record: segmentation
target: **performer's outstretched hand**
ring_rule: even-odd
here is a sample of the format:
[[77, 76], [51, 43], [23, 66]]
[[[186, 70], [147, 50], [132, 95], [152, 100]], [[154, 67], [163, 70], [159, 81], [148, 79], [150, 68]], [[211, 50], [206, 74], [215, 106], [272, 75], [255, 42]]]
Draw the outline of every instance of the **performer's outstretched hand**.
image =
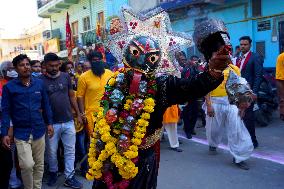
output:
[[231, 62], [231, 60], [227, 51], [224, 45], [218, 52], [214, 52], [211, 59], [209, 61], [209, 72], [213, 77], [218, 78], [222, 76], [223, 74], [223, 72], [228, 66]]

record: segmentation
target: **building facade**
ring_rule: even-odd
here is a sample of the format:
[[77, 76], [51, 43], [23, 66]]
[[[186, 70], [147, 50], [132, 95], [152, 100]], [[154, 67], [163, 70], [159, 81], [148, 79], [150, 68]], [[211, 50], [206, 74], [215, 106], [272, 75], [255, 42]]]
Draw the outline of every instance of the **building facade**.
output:
[[[275, 67], [276, 58], [280, 53], [284, 51], [284, 0], [214, 0], [186, 0], [180, 1], [170, 0], [165, 0], [160, 3], [161, 7], [167, 10], [170, 14], [173, 29], [177, 31], [187, 32], [192, 34], [195, 26], [203, 20], [210, 18], [215, 18], [222, 19], [225, 23], [228, 29], [233, 47], [239, 45], [239, 38], [242, 36], [247, 35], [251, 37], [253, 41], [252, 46], [252, 50], [259, 53], [264, 59], [264, 67]], [[188, 55], [199, 54], [196, 48], [192, 47], [187, 50]]]
[[[97, 33], [98, 27], [101, 32], [104, 32], [111, 18], [119, 14], [120, 7], [124, 5], [128, 5], [128, 0], [38, 0], [38, 16], [45, 18], [50, 18], [51, 27], [51, 31], [45, 31], [49, 34], [46, 38], [46, 42], [52, 39], [58, 39], [59, 45], [58, 51], [60, 56], [66, 56], [65, 37], [66, 17], [67, 11], [69, 15], [69, 21], [71, 28], [74, 42], [75, 46], [83, 46], [92, 44], [96, 42], [97, 37]], [[74, 49], [72, 54], [75, 54]]]
[[43, 46], [44, 40], [42, 34], [43, 30], [47, 30], [50, 28], [49, 24], [49, 20], [43, 19], [40, 23], [30, 28], [24, 30], [22, 34], [21, 33], [18, 37], [12, 38], [0, 38], [0, 61], [13, 60], [11, 59], [21, 53], [27, 54], [31, 59], [36, 59], [40, 60], [42, 58], [43, 52]]

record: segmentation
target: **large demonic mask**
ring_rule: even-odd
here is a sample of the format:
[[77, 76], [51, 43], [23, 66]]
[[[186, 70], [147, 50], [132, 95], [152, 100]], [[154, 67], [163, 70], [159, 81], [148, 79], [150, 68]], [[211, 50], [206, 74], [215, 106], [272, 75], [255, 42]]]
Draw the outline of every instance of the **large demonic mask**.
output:
[[125, 51], [124, 56], [124, 63], [128, 66], [133, 68], [140, 72], [148, 74], [149, 73], [153, 73], [157, 67], [159, 62], [160, 62], [161, 56], [161, 51], [157, 42], [150, 38], [149, 37], [141, 36], [142, 37], [137, 37], [130, 41], [130, 42]]
[[119, 62], [123, 62], [126, 66], [132, 68], [140, 73], [149, 74], [153, 74], [157, 76], [160, 74], [167, 74], [179, 76], [180, 72], [179, 68], [176, 64], [176, 61], [174, 55], [176, 51], [180, 51], [180, 46], [184, 46], [188, 47], [192, 44], [192, 40], [190, 36], [184, 33], [176, 33], [172, 31], [169, 16], [163, 9], [159, 8], [154, 9], [146, 13], [136, 13], [126, 6], [122, 8], [121, 26], [121, 30], [117, 31], [117, 33], [112, 33], [107, 43], [107, 45], [113, 54]]

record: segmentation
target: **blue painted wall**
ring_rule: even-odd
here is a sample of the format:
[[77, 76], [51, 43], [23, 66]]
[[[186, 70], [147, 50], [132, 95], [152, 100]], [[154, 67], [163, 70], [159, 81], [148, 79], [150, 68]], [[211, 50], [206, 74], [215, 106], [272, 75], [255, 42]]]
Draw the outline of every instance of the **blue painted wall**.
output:
[[[265, 41], [265, 52], [264, 67], [275, 67], [275, 63], [276, 59], [279, 54], [279, 39], [276, 41], [272, 41], [273, 31], [276, 32], [276, 36], [279, 36], [278, 31], [278, 21], [284, 21], [284, 0], [262, 0], [262, 17], [256, 19], [252, 17], [252, 9], [251, 0], [226, 0], [224, 5], [209, 5], [203, 9], [203, 11], [201, 14], [191, 15], [193, 13], [189, 13], [188, 16], [184, 17], [180, 19], [172, 17], [172, 28], [176, 31], [181, 31], [185, 32], [192, 33], [194, 28], [194, 20], [200, 18], [204, 17], [213, 18], [217, 18], [221, 19], [225, 22], [231, 37], [231, 41], [234, 47], [239, 45], [239, 38], [244, 35], [249, 35], [253, 40], [253, 45], [252, 50], [255, 51], [255, 43], [261, 41]], [[257, 22], [264, 20], [270, 20], [271, 24], [271, 29], [266, 31], [257, 31]]]

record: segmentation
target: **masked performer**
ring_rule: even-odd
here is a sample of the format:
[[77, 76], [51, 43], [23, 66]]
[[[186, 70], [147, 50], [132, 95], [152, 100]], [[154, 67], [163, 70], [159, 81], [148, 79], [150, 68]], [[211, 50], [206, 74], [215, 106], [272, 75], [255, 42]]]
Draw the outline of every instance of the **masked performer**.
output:
[[[168, 16], [166, 12], [160, 9], [156, 9], [143, 15], [137, 15], [127, 8], [122, 8], [122, 23], [124, 23], [124, 30], [114, 35], [109, 42], [108, 46], [115, 57], [124, 63], [125, 68], [120, 70], [115, 73], [106, 86], [104, 96], [102, 97], [100, 109], [96, 115], [96, 122], [92, 136], [88, 156], [88, 160], [90, 168], [86, 176], [90, 180], [95, 179], [93, 186], [96, 189], [155, 189], [157, 185], [157, 180], [159, 160], [159, 141], [162, 130], [163, 115], [166, 109], [172, 105], [177, 104], [181, 104], [195, 98], [204, 96], [221, 84], [223, 80], [222, 71], [228, 66], [229, 58], [227, 55], [223, 55], [220, 50], [224, 48], [225, 43], [221, 35], [206, 38], [199, 42], [207, 44], [205, 57], [208, 59], [208, 65], [206, 71], [194, 77], [186, 79], [181, 79], [174, 76], [179, 74], [177, 69], [173, 65], [174, 49], [177, 44], [191, 44], [191, 38], [185, 38], [180, 34], [172, 33]], [[211, 43], [206, 43], [208, 39]]]

